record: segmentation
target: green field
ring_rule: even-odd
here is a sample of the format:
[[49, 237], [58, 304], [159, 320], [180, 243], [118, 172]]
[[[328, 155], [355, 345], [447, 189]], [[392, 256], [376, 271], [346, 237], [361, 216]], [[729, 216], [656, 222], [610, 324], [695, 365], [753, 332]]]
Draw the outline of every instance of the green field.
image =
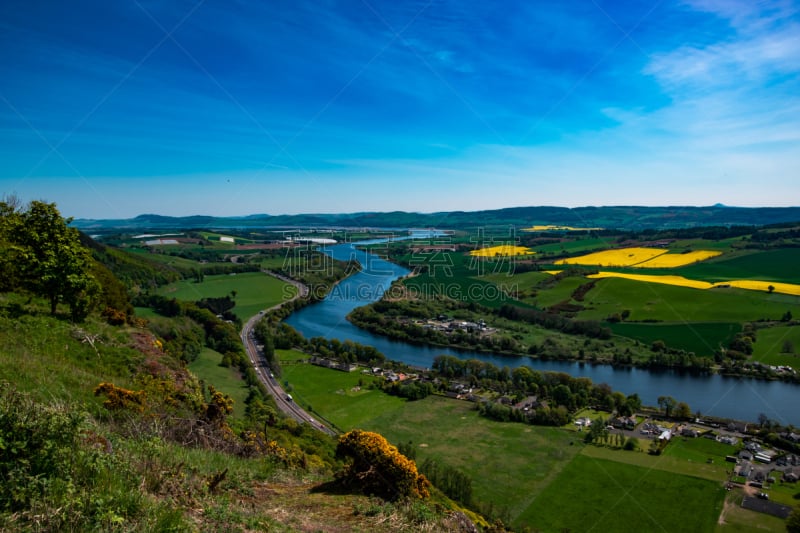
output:
[[405, 403], [400, 409], [373, 412], [375, 417], [365, 423], [364, 428], [381, 433], [394, 443], [413, 441], [417, 449], [417, 462], [430, 458], [463, 471], [472, 478], [474, 498], [478, 501], [491, 504], [515, 524], [520, 525], [526, 523], [519, 519], [529, 508], [541, 491], [551, 484], [562, 468], [571, 461], [584, 445], [572, 433], [556, 428], [535, 427], [521, 424], [495, 422], [479, 416], [472, 403], [433, 396], [423, 400]]
[[544, 531], [590, 531], [615, 532], [646, 531], [705, 532], [714, 530], [726, 494], [720, 483], [694, 478], [660, 470], [641, 468], [621, 463], [579, 455], [573, 459], [535, 501], [529, 512], [520, 516], [520, 522], [529, 524]]
[[590, 238], [586, 239], [581, 239], [559, 243], [548, 244], [539, 246], [534, 246], [533, 249], [537, 254], [560, 255], [582, 253], [587, 253], [591, 251], [603, 249], [613, 245], [613, 241], [606, 238]]
[[[465, 472], [473, 480], [473, 497], [484, 504], [491, 504], [496, 512], [515, 527], [546, 531], [559, 531], [565, 528], [576, 531], [715, 531], [726, 493], [722, 487], [730, 465], [724, 457], [734, 452], [735, 447], [704, 438], [674, 438], [661, 456], [583, 444], [580, 434], [563, 429], [492, 421], [479, 416], [472, 403], [436, 396], [411, 402], [363, 387], [357, 391], [359, 378], [367, 385], [370, 378], [358, 372], [346, 373], [296, 362], [307, 357], [297, 351], [277, 351], [283, 365], [284, 377], [298, 402], [311, 404], [315, 412], [333, 421], [343, 430], [357, 428], [378, 432], [395, 444], [411, 442], [416, 450], [418, 464], [429, 458]], [[741, 531], [745, 524], [772, 524], [767, 516], [732, 508], [728, 525], [719, 531]], [[649, 441], [642, 439], [639, 446], [645, 450]], [[787, 491], [783, 499], [792, 497]]]
[[[295, 401], [304, 408], [319, 412], [325, 419], [344, 431], [362, 426], [374, 416], [376, 412], [393, 411], [403, 407], [405, 400], [385, 394], [380, 389], [371, 389], [367, 386], [373, 378], [362, 374], [358, 371], [348, 373], [329, 369], [304, 363], [294, 364], [282, 363], [281, 383], [290, 391]], [[278, 359], [285, 360], [280, 351]]]
[[741, 325], [736, 323], [708, 323], [698, 322], [692, 323], [670, 324], [627, 323], [622, 322], [607, 324], [614, 334], [637, 340], [649, 346], [656, 340], [663, 340], [668, 347], [675, 349], [681, 349], [703, 356], [711, 356], [719, 346], [726, 346], [730, 341], [741, 329]]
[[745, 253], [726, 259], [724, 257], [707, 261], [682, 268], [676, 269], [675, 273], [691, 279], [697, 279], [711, 281], [727, 281], [741, 279], [746, 279], [794, 283], [800, 283], [800, 271], [797, 267], [800, 263], [800, 248], [786, 248], [752, 253]]
[[189, 370], [206, 383], [211, 385], [228, 395], [234, 400], [234, 410], [233, 415], [240, 418], [245, 416], [245, 401], [249, 392], [247, 386], [241, 378], [238, 370], [234, 368], [227, 368], [219, 366], [223, 355], [209, 348], [204, 347], [196, 360], [188, 365]]
[[800, 369], [800, 326], [780, 326], [756, 330], [756, 341], [753, 345], [754, 351], [752, 359], [769, 365], [788, 365]]
[[508, 298], [498, 289], [498, 285], [485, 279], [489, 276], [502, 276], [509, 272], [513, 272], [513, 258], [506, 258], [485, 260], [460, 253], [445, 252], [441, 254], [436, 254], [430, 258], [424, 257], [418, 260], [410, 255], [405, 258], [413, 267], [427, 264], [430, 271], [407, 279], [403, 282], [412, 294], [422, 297], [432, 298], [438, 295], [443, 295], [455, 300], [470, 301], [492, 308], [500, 307]]
[[651, 320], [669, 322], [735, 322], [756, 321], [764, 318], [778, 321], [788, 309], [800, 317], [800, 297], [735, 289], [715, 289], [703, 290], [616, 278], [601, 279], [592, 290], [588, 292], [583, 303], [586, 309], [578, 314], [580, 318], [602, 320], [611, 315], [626, 310], [630, 311], [629, 321]]
[[233, 311], [241, 320], [246, 320], [260, 311], [292, 298], [297, 293], [294, 286], [262, 273], [258, 272], [236, 274], [206, 276], [203, 282], [197, 283], [193, 280], [183, 280], [160, 288], [158, 292], [165, 296], [187, 301], [195, 301], [209, 297], [221, 297], [230, 295], [232, 291], [236, 291], [236, 305]]

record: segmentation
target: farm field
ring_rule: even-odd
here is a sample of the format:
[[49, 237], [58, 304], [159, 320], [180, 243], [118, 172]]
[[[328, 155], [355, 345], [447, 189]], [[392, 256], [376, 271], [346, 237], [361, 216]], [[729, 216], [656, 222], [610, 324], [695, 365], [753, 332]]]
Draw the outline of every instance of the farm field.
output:
[[[587, 279], [577, 276], [573, 276], [560, 279], [551, 286], [545, 289], [534, 289], [524, 290], [520, 285], [520, 295], [527, 295], [521, 298], [524, 301], [533, 304], [541, 308], [546, 308], [564, 301], [569, 301], [574, 291], [582, 285], [588, 283]], [[535, 297], [533, 294], [535, 290]]]
[[595, 288], [588, 292], [583, 303], [586, 309], [579, 313], [579, 318], [601, 320], [611, 315], [626, 310], [630, 311], [630, 321], [654, 320], [668, 322], [738, 322], [755, 321], [764, 318], [778, 321], [787, 310], [794, 310], [793, 314], [800, 313], [800, 297], [780, 294], [771, 294], [735, 289], [696, 290], [690, 288], [641, 282], [618, 278], [601, 279]]
[[667, 249], [655, 248], [635, 247], [637, 248], [610, 249], [581, 256], [554, 261], [556, 265], [564, 265], [571, 264], [610, 267], [623, 267], [637, 265], [661, 255], [667, 253]]
[[[405, 400], [388, 395], [379, 390], [366, 387], [374, 378], [362, 375], [359, 371], [348, 373], [303, 363], [292, 364], [282, 363], [282, 373], [279, 380], [285, 387], [288, 381], [289, 390], [297, 403], [303, 407], [311, 406], [311, 410], [318, 413], [344, 431], [355, 428], [364, 428], [364, 423], [373, 417], [376, 412], [393, 411], [403, 407]], [[280, 361], [285, 361], [286, 353], [281, 350], [276, 352]], [[359, 387], [359, 379], [363, 383]]]
[[753, 345], [754, 350], [752, 359], [770, 365], [788, 365], [794, 367], [800, 367], [800, 326], [780, 326], [757, 330], [756, 341]]
[[234, 401], [234, 410], [233, 415], [239, 419], [245, 416], [245, 403], [248, 393], [248, 389], [236, 368], [229, 368], [218, 366], [222, 358], [222, 354], [204, 346], [196, 360], [188, 365], [189, 370], [202, 380], [208, 383], [212, 383], [219, 390], [230, 396]]
[[559, 243], [545, 244], [531, 248], [539, 254], [559, 254], [576, 253], [595, 250], [608, 247], [611, 243], [608, 239], [600, 238], [589, 238]]
[[473, 492], [477, 500], [492, 503], [497, 509], [506, 508], [511, 519], [520, 514], [568, 461], [578, 453], [584, 444], [573, 433], [556, 428], [533, 427], [521, 424], [496, 422], [479, 416], [472, 403], [435, 396], [412, 402], [388, 395], [378, 390], [351, 391], [361, 375], [356, 372], [350, 374], [305, 364], [283, 366], [284, 376], [280, 379], [289, 381], [293, 388], [292, 395], [301, 402], [308, 401], [321, 416], [332, 421], [343, 430], [358, 428], [378, 432], [395, 445], [411, 441], [417, 450], [417, 463], [429, 458], [465, 472], [473, 479]]
[[[652, 456], [643, 451], [627, 451], [583, 444], [582, 435], [574, 430], [493, 421], [479, 416], [471, 403], [435, 396], [416, 401], [407, 401], [367, 387], [372, 378], [357, 372], [347, 373], [295, 362], [308, 356], [294, 350], [276, 350], [283, 369], [281, 380], [289, 383], [293, 395], [300, 405], [311, 405], [317, 415], [332, 421], [343, 431], [356, 428], [378, 432], [394, 444], [411, 443], [416, 451], [418, 464], [429, 458], [465, 472], [473, 480], [473, 493], [476, 500], [489, 504], [514, 526], [550, 531], [568, 528], [576, 532], [592, 526], [599, 531], [630, 531], [631, 524], [638, 524], [637, 530], [714, 531], [726, 494], [722, 487], [728, 466], [723, 458], [736, 448], [706, 439], [675, 438], [660, 457]], [[734, 509], [725, 531], [738, 531], [737, 524], [761, 524], [762, 516]], [[640, 447], [646, 449], [648, 440], [641, 440]]]
[[636, 265], [639, 268], [671, 268], [680, 267], [703, 261], [723, 254], [719, 251], [715, 251], [698, 250], [685, 253], [668, 253], [660, 255], [652, 259]]
[[[724, 460], [725, 455], [732, 453], [736, 447], [701, 438], [689, 439], [675, 437], [661, 456], [652, 456], [647, 453], [647, 448], [651, 442], [647, 439], [640, 439], [640, 449], [636, 451], [627, 451], [599, 446], [586, 446], [581, 452], [584, 456], [636, 466], [647, 469], [654, 469], [704, 479], [721, 483], [726, 477], [727, 467]], [[710, 464], [706, 462], [708, 458], [713, 458], [714, 462]], [[706, 448], [705, 443], [718, 446]]]
[[650, 283], [679, 286], [702, 290], [730, 288], [736, 288], [767, 293], [774, 293], [800, 296], [800, 285], [777, 282], [773, 282], [754, 280], [732, 280], [713, 284], [705, 281], [688, 279], [682, 276], [668, 275], [647, 275], [602, 271], [595, 274], [591, 274], [586, 277], [594, 279], [619, 278]]
[[232, 311], [243, 321], [256, 314], [263, 309], [271, 307], [291, 298], [296, 294], [296, 287], [260, 272], [250, 272], [231, 275], [222, 275], [206, 276], [203, 282], [197, 283], [193, 280], [183, 280], [160, 288], [158, 292], [165, 296], [187, 301], [195, 301], [209, 297], [221, 297], [230, 295], [232, 291], [236, 291], [236, 305]]
[[780, 249], [749, 253], [745, 252], [730, 258], [721, 257], [710, 261], [681, 268], [679, 273], [688, 278], [718, 282], [722, 281], [747, 279], [800, 284], [800, 248], [784, 248]]
[[470, 251], [470, 256], [481, 257], [486, 257], [509, 256], [532, 255], [535, 253], [526, 247], [510, 245], [499, 245], [497, 246], [489, 247], [476, 250]]
[[702, 322], [670, 324], [660, 324], [620, 322], [608, 324], [614, 334], [637, 340], [649, 346], [656, 340], [662, 340], [669, 348], [680, 349], [700, 355], [711, 355], [720, 345], [725, 346], [741, 329], [741, 325], [737, 323], [708, 323]]
[[519, 517], [519, 521], [546, 531], [586, 531], [593, 530], [607, 532], [652, 531], [705, 532], [714, 530], [726, 493], [720, 483], [660, 470], [643, 468], [578, 454], [536, 500], [530, 511]]
[[471, 403], [434, 396], [421, 400], [407, 403], [400, 409], [380, 413], [368, 422], [364, 428], [379, 432], [395, 443], [411, 441], [417, 447], [417, 462], [430, 458], [468, 474], [473, 479], [473, 493], [476, 500], [491, 504], [515, 525], [528, 524], [522, 516], [536, 500], [539, 493], [551, 484], [559, 473], [575, 456], [584, 445], [572, 433], [556, 428], [535, 427], [521, 424], [495, 422], [478, 416]]

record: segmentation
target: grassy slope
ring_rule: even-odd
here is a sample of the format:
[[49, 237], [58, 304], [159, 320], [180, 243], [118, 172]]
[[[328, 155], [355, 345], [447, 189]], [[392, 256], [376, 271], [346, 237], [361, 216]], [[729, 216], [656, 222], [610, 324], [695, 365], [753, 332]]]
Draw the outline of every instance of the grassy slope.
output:
[[[99, 530], [150, 531], [418, 531], [420, 526], [415, 517], [430, 515], [430, 511], [385, 503], [371, 497], [318, 491], [319, 482], [330, 480], [330, 472], [319, 471], [294, 472], [273, 461], [246, 459], [204, 449], [184, 448], [152, 436], [132, 432], [125, 437], [103, 423], [110, 416], [102, 405], [104, 398], [93, 396], [93, 389], [99, 382], [110, 381], [121, 387], [135, 388], [130, 376], [143, 360], [141, 353], [131, 347], [131, 334], [143, 331], [111, 327], [92, 318], [80, 327], [87, 332], [102, 335], [97, 351], [73, 335], [75, 328], [65, 320], [50, 317], [26, 306], [26, 310], [37, 314], [16, 316], [14, 304], [26, 301], [11, 295], [0, 295], [0, 387], [9, 382], [18, 391], [31, 394], [37, 402], [64, 405], [71, 411], [90, 413], [90, 428], [113, 444], [114, 455], [108, 458], [110, 467], [101, 469], [89, 483], [74, 488], [74, 498], [104, 506], [106, 521], [82, 522], [77, 528], [82, 531], [90, 525]], [[64, 508], [49, 508], [45, 506], [32, 511], [45, 526], [58, 522], [51, 517], [69, 515]], [[20, 530], [20, 516], [2, 512], [0, 516], [0, 530]], [[421, 524], [431, 531], [452, 531], [446, 519], [436, 519]], [[206, 351], [196, 364], [200, 367], [215, 361], [219, 355]], [[224, 479], [213, 494], [208, 491], [208, 481], [224, 472]], [[67, 530], [73, 522], [66, 522], [60, 529]]]
[[262, 273], [255, 272], [232, 275], [224, 275], [206, 276], [202, 283], [197, 283], [191, 280], [185, 280], [160, 288], [159, 293], [167, 296], [186, 301], [196, 301], [206, 297], [221, 297], [229, 295], [234, 289], [237, 293], [234, 313], [243, 320], [247, 319], [256, 314], [261, 310], [275, 305], [291, 298], [296, 294], [296, 288], [289, 284]]
[[113, 381], [119, 386], [130, 386], [130, 368], [137, 365], [143, 359], [140, 353], [128, 346], [130, 339], [120, 330], [95, 322], [83, 325], [81, 329], [101, 335], [96, 343], [97, 352], [73, 333], [79, 330], [66, 321], [42, 315], [12, 317], [0, 315], [0, 380], [10, 381], [20, 392], [31, 392], [38, 400], [47, 401], [55, 399], [84, 404], [95, 412], [102, 402], [93, 396], [93, 388], [103, 381]]

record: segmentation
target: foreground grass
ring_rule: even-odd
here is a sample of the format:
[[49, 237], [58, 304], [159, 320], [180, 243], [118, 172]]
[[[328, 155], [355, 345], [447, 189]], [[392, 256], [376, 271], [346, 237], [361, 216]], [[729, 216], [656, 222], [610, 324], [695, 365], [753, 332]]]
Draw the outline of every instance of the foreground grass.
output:
[[646, 468], [579, 455], [573, 459], [535, 501], [528, 511], [519, 520], [546, 531], [597, 531], [610, 532], [651, 531], [700, 532], [713, 531], [722, 507], [725, 492], [721, 484], [664, 471]]

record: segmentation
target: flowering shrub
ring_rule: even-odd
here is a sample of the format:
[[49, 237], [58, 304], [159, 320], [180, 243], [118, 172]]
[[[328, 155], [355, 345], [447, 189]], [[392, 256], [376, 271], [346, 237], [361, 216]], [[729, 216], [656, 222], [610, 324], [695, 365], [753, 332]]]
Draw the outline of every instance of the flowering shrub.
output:
[[360, 486], [363, 492], [375, 494], [390, 499], [396, 499], [404, 497], [427, 498], [429, 494], [428, 488], [430, 484], [423, 474], [418, 473], [415, 463], [404, 456], [382, 436], [376, 433], [357, 430], [353, 430], [341, 436], [336, 451], [337, 457], [351, 459], [352, 463], [338, 476], [346, 483]]

